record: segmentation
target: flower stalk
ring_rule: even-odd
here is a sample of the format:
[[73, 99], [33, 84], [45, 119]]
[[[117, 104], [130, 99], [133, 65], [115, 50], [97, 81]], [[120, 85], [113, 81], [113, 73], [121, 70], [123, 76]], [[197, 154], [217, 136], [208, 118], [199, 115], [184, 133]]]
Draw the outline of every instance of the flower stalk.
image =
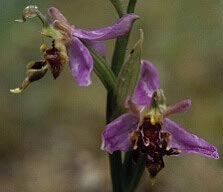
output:
[[125, 12], [122, 2], [119, 0], [110, 0], [110, 1], [113, 5], [117, 12], [120, 18], [121, 17], [126, 14], [125, 13]]
[[[124, 62], [125, 55], [127, 46], [129, 39], [129, 38], [131, 31], [129, 33], [122, 37], [117, 38], [115, 45], [114, 51], [112, 59], [112, 66], [111, 66], [113, 71], [116, 76], [118, 76], [118, 74]], [[127, 12], [128, 13], [134, 13], [135, 8], [137, 0], [130, 0], [128, 5]], [[121, 17], [124, 15], [118, 15]]]
[[[113, 154], [109, 154], [110, 166], [111, 175], [113, 190], [113, 192], [120, 192], [125, 191], [126, 186], [123, 184], [124, 180], [124, 178], [122, 181], [122, 168], [123, 170], [121, 152], [116, 150]], [[113, 72], [116, 77], [118, 76], [125, 58], [126, 49], [131, 31], [129, 33], [121, 37], [117, 38], [113, 54], [111, 68]], [[114, 102], [115, 104], [115, 95], [114, 97], [113, 92], [109, 91], [108, 93], [107, 100], [107, 107], [106, 122], [108, 123], [112, 121], [116, 116], [114, 116], [114, 112], [115, 110], [113, 104]], [[110, 0], [111, 2], [114, 6], [120, 18], [125, 14], [120, 0]], [[127, 13], [134, 13], [135, 5], [136, 7], [136, 1], [138, 0], [129, 0], [128, 8], [127, 9]], [[131, 167], [132, 163], [130, 160], [130, 165]], [[134, 187], [135, 189], [135, 184]]]

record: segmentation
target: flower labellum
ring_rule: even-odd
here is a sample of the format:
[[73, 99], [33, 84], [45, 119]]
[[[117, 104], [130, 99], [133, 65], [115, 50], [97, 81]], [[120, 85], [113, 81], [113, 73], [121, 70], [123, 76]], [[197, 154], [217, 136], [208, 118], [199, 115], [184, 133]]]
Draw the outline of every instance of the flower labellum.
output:
[[129, 138], [131, 143], [133, 147], [133, 157], [136, 162], [139, 158], [139, 155], [142, 154], [145, 156], [146, 166], [151, 176], [153, 177], [164, 167], [163, 156], [166, 155], [177, 155], [181, 152], [178, 149], [170, 147], [170, 141], [171, 137], [170, 133], [162, 131], [163, 119], [161, 107], [157, 101], [160, 99], [159, 96], [163, 96], [163, 94], [158, 94], [158, 92], [162, 92], [162, 90], [156, 90], [152, 98], [152, 102], [151, 107], [143, 116], [143, 118], [139, 124], [137, 130], [132, 132]]
[[160, 88], [159, 77], [156, 69], [152, 63], [143, 60], [141, 63], [141, 75], [134, 94], [132, 98], [127, 98], [126, 104], [130, 111], [120, 116], [107, 125], [106, 126], [102, 134], [102, 149], [112, 153], [117, 150], [124, 151], [133, 150], [133, 157], [134, 161], [138, 160], [139, 156], [143, 155], [145, 159], [146, 165], [151, 177], [156, 176], [159, 171], [164, 167], [163, 156], [168, 155], [178, 155], [191, 153], [195, 153], [216, 159], [219, 158], [216, 147], [195, 135], [188, 132], [182, 128], [176, 123], [166, 117], [172, 114], [179, 113], [187, 111], [191, 105], [191, 101], [188, 99], [171, 106], [166, 107], [166, 99], [162, 90]]
[[44, 53], [44, 55], [45, 61], [49, 63], [50, 65], [51, 71], [53, 75], [54, 79], [55, 79], [59, 76], [61, 71], [63, 67], [66, 62], [66, 58], [63, 58], [63, 57], [60, 53], [58, 49], [56, 48], [55, 47], [54, 40], [52, 43], [52, 47], [51, 49], [47, 49]]

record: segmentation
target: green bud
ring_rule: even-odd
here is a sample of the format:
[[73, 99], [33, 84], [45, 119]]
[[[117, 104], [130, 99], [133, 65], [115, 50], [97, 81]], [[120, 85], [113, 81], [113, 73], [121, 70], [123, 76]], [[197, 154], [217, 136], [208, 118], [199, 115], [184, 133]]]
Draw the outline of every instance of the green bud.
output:
[[39, 11], [37, 6], [35, 5], [32, 5], [28, 6], [23, 10], [22, 15], [22, 19], [18, 19], [14, 21], [22, 23], [26, 22], [27, 19], [29, 19], [33, 18], [37, 16], [42, 22], [44, 26], [48, 26], [48, 23], [46, 17]]
[[40, 61], [30, 62], [27, 66], [26, 76], [20, 87], [14, 89], [10, 89], [10, 92], [13, 93], [21, 93], [30, 83], [38, 80], [42, 78], [45, 74], [47, 72], [48, 66], [46, 62], [46, 61], [42, 60], [44, 61]]

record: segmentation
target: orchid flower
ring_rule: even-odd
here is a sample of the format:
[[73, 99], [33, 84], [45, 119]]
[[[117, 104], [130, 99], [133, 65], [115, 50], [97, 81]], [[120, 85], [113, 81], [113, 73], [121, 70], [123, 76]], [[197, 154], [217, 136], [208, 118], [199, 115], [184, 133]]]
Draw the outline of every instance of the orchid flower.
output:
[[216, 147], [195, 135], [188, 132], [179, 125], [166, 117], [173, 114], [187, 111], [191, 105], [191, 101], [187, 99], [174, 105], [167, 107], [166, 104], [166, 100], [163, 92], [160, 88], [160, 82], [158, 73], [153, 64], [147, 61], [141, 61], [141, 71], [140, 78], [133, 96], [132, 98], [128, 98], [125, 105], [129, 108], [129, 112], [122, 115], [108, 124], [106, 126], [102, 134], [102, 149], [108, 151], [111, 155], [115, 150], [126, 151], [133, 150], [133, 158], [136, 162], [140, 155], [144, 155], [147, 169], [152, 177], [156, 175], [164, 166], [163, 157], [165, 155], [178, 155], [191, 153], [195, 153], [216, 159], [219, 158]]
[[[23, 11], [22, 16], [23, 20], [16, 20], [20, 22], [24, 22], [28, 19], [37, 16], [39, 17], [43, 24], [42, 35], [49, 37], [53, 39], [52, 44], [52, 48], [47, 49], [44, 43], [40, 48], [43, 53], [44, 60], [38, 61], [37, 62], [42, 64], [38, 70], [42, 70], [43, 67], [45, 73], [45, 64], [48, 63], [54, 77], [54, 79], [58, 77], [65, 63], [69, 63], [70, 68], [72, 75], [79, 86], [87, 86], [91, 84], [91, 73], [93, 69], [93, 60], [91, 55], [88, 49], [85, 45], [91, 46], [93, 48], [102, 56], [105, 57], [105, 45], [100, 41], [117, 38], [122, 36], [128, 33], [131, 29], [132, 25], [135, 20], [139, 18], [136, 14], [127, 14], [121, 18], [115, 23], [110, 26], [94, 30], [85, 30], [77, 28], [69, 23], [68, 21], [57, 8], [53, 7], [49, 8], [46, 17], [38, 10], [37, 6], [27, 6]], [[34, 79], [28, 75], [30, 74], [27, 71], [27, 76], [21, 87], [10, 91], [15, 93], [20, 92], [31, 82], [40, 78]], [[35, 72], [36, 69], [29, 68], [27, 69]]]

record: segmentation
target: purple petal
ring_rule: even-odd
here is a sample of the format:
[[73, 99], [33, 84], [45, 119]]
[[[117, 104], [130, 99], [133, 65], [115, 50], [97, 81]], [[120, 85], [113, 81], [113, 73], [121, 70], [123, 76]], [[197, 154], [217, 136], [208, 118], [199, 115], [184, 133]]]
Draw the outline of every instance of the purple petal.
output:
[[108, 151], [111, 154], [115, 151], [117, 150], [126, 151], [130, 150], [131, 146], [129, 139], [129, 135], [132, 131], [136, 130], [139, 122], [139, 119], [129, 113], [126, 113], [117, 118], [107, 125], [106, 126], [102, 134], [102, 144], [101, 148], [104, 150]]
[[136, 117], [138, 117], [140, 120], [140, 115], [144, 108], [144, 107], [137, 105], [133, 102], [132, 98], [128, 96], [125, 102], [125, 107], [129, 109], [129, 110], [132, 114], [133, 115]]
[[91, 82], [90, 78], [91, 72], [93, 68], [93, 60], [88, 50], [78, 38], [74, 37], [73, 37], [70, 43], [67, 48], [68, 52], [69, 60], [69, 64], [72, 74], [76, 81], [79, 86], [88, 86]]
[[175, 104], [175, 105], [168, 106], [167, 111], [164, 112], [164, 116], [167, 117], [168, 115], [177, 114], [175, 113], [180, 113], [188, 111], [191, 105], [191, 100], [189, 99], [185, 99], [187, 100], [184, 100]]
[[97, 51], [101, 56], [105, 58], [106, 54], [106, 47], [104, 43], [97, 41], [89, 41], [85, 40], [85, 42]]
[[135, 20], [139, 18], [139, 16], [135, 14], [127, 14], [124, 16], [115, 23], [112, 25], [107, 27], [94, 30], [84, 30], [75, 28], [74, 32], [73, 30], [73, 35], [79, 38], [89, 40], [104, 40], [116, 38], [124, 35], [128, 33], [131, 29], [132, 25]]
[[156, 69], [152, 63], [148, 61], [142, 60], [141, 63], [141, 73], [140, 78], [133, 97], [133, 101], [138, 105], [149, 105], [151, 97], [152, 97], [154, 91], [160, 87], [160, 82], [158, 73]]
[[171, 146], [171, 147], [176, 148], [182, 150], [183, 155], [184, 154], [191, 153], [195, 153], [209, 157], [216, 159], [220, 158], [219, 157], [216, 147], [211, 144], [210, 144], [201, 138], [188, 132], [182, 128], [177, 124], [169, 119], [166, 118], [164, 121], [163, 128], [163, 130], [168, 132], [172, 135]]

